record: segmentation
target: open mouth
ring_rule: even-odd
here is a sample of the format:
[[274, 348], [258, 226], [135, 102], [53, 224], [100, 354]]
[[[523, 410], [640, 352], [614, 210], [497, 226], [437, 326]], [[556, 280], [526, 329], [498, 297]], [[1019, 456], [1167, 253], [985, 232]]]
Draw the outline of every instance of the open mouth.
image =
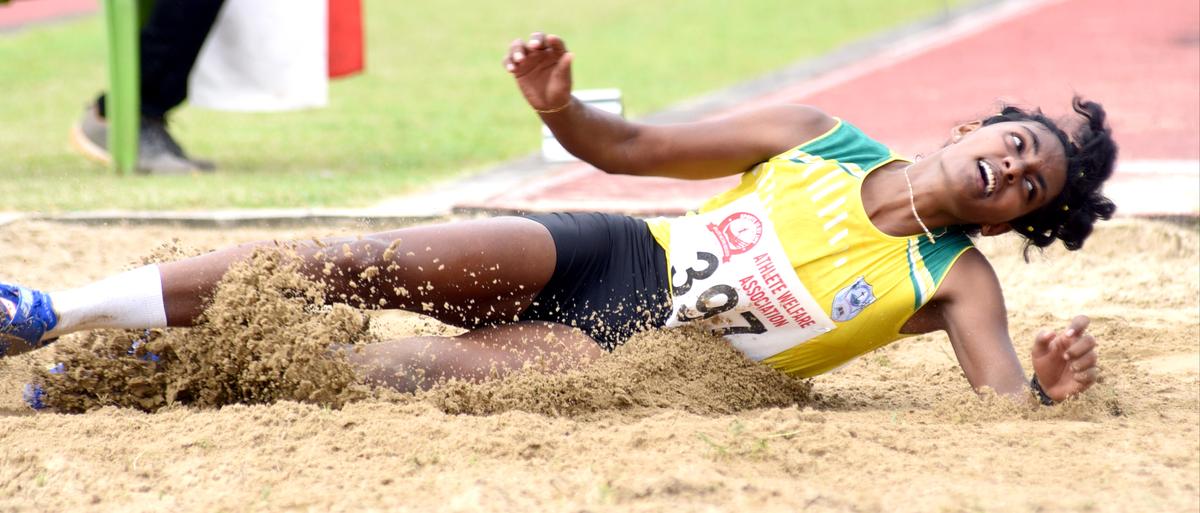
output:
[[990, 197], [996, 189], [997, 180], [994, 169], [987, 161], [981, 159], [977, 161], [977, 165], [979, 172], [984, 184], [985, 197]]

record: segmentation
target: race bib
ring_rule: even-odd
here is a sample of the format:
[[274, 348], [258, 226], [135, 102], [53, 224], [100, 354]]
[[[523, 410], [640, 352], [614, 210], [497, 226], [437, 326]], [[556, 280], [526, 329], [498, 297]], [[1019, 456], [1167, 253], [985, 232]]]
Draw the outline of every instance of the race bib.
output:
[[749, 194], [717, 210], [671, 220], [670, 237], [671, 273], [673, 290], [673, 314], [666, 324], [669, 328], [695, 322], [722, 336], [750, 358], [757, 361], [774, 355], [833, 329], [836, 325], [822, 310], [794, 271], [766, 211], [755, 194]]

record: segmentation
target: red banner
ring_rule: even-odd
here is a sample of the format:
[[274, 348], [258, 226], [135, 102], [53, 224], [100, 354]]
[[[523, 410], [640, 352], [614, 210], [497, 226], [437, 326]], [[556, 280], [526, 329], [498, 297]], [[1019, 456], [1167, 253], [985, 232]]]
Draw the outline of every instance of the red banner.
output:
[[328, 0], [328, 75], [331, 79], [356, 73], [364, 70], [364, 43], [361, 0]]

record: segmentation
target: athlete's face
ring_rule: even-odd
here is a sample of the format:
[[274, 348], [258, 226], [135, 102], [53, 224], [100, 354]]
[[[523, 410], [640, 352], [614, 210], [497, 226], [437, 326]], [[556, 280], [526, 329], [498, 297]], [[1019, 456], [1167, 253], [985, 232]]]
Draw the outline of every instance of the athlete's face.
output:
[[1059, 139], [1043, 125], [1036, 122], [1005, 122], [984, 126], [974, 123], [955, 128], [954, 142], [940, 152], [940, 161], [946, 189], [946, 209], [964, 223], [984, 225], [984, 234], [1007, 231], [1009, 222], [1044, 206], [1062, 191], [1066, 180], [1066, 153]]

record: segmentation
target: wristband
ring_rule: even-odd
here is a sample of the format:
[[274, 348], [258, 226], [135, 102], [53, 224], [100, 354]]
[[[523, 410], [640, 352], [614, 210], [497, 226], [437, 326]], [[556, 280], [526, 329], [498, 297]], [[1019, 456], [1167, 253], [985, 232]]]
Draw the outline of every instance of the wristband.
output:
[[539, 114], [550, 114], [559, 112], [565, 109], [571, 105], [573, 99], [569, 99], [566, 103], [559, 107], [548, 109], [543, 110], [539, 109], [533, 109]]
[[1038, 380], [1038, 378], [1035, 373], [1030, 382], [1030, 387], [1035, 396], [1042, 405], [1047, 406], [1053, 406], [1055, 402], [1045, 391]]

